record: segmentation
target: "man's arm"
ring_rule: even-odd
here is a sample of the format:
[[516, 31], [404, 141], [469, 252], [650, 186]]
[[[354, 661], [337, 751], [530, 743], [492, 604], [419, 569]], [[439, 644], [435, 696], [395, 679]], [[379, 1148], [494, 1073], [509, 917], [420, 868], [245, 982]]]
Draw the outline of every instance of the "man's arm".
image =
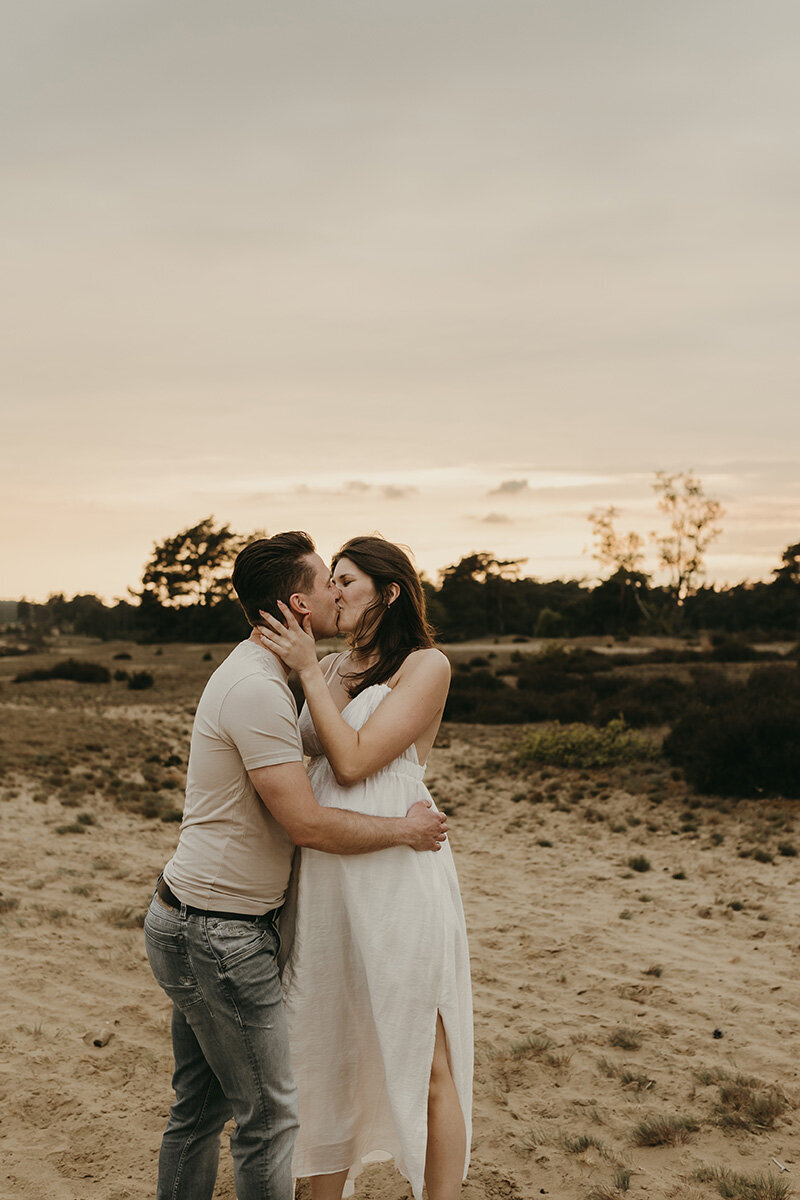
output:
[[248, 774], [261, 800], [296, 845], [338, 854], [359, 854], [405, 844], [418, 851], [439, 850], [446, 835], [446, 817], [432, 808], [429, 801], [420, 801], [413, 805], [403, 818], [377, 817], [336, 808], [322, 807], [317, 803], [302, 763], [292, 762], [250, 770]]

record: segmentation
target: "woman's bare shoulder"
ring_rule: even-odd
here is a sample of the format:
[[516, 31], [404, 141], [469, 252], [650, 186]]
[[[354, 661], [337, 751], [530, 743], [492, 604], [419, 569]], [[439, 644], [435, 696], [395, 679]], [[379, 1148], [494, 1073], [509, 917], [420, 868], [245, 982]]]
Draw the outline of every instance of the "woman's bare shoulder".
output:
[[449, 659], [442, 651], [435, 647], [431, 647], [412, 651], [403, 662], [398, 675], [398, 681], [403, 678], [410, 679], [420, 675], [430, 680], [445, 681], [449, 682], [451, 670]]

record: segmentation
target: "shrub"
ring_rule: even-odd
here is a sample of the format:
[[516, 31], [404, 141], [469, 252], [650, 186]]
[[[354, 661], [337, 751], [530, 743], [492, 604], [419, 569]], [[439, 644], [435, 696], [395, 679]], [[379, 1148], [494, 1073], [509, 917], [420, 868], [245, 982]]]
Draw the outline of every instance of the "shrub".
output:
[[534, 635], [539, 638], [552, 638], [566, 636], [566, 624], [561, 614], [545, 606], [540, 612], [534, 630]]
[[113, 660], [116, 661], [131, 660], [133, 656], [129, 653], [124, 651], [118, 653], [113, 656]]
[[81, 683], [109, 683], [111, 677], [108, 669], [100, 664], [70, 658], [47, 668], [40, 668], [18, 673], [15, 677], [14, 682], [36, 682], [50, 680], [68, 680]]
[[716, 705], [693, 705], [678, 721], [664, 744], [665, 753], [672, 762], [682, 767], [686, 777], [699, 791], [729, 796], [780, 795], [789, 798], [800, 798], [800, 674], [796, 668], [773, 667], [755, 671], [744, 685], [729, 690], [728, 697]]
[[703, 656], [712, 661], [729, 663], [758, 661], [764, 658], [765, 654], [742, 642], [733, 638], [714, 636], [712, 640], [712, 649]]
[[630, 725], [636, 728], [664, 724], [679, 716], [686, 706], [687, 684], [671, 676], [661, 675], [650, 679], [624, 680], [621, 688], [598, 703], [596, 710], [596, 720], [601, 723], [615, 716], [621, 716]]
[[155, 682], [152, 674], [146, 671], [139, 671], [132, 674], [128, 680], [128, 688], [131, 690], [145, 690], [153, 687]]
[[538, 762], [567, 767], [598, 767], [657, 757], [658, 749], [650, 740], [629, 730], [622, 719], [618, 719], [601, 728], [580, 724], [561, 726], [549, 726], [531, 733], [518, 752], [521, 762]]
[[445, 711], [445, 720], [459, 722], [478, 722], [487, 724], [514, 723], [538, 719], [516, 689], [512, 688], [488, 669], [477, 669], [465, 674], [457, 674], [453, 676]]
[[127, 670], [123, 669], [116, 669], [113, 676], [114, 680], [118, 682], [123, 682], [129, 678], [129, 674]]

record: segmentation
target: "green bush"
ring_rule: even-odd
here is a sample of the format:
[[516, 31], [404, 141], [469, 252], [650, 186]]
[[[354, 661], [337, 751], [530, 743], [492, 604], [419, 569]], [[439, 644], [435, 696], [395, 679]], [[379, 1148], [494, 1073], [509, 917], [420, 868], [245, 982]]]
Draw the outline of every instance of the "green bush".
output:
[[68, 680], [81, 683], [109, 683], [111, 677], [108, 669], [100, 664], [69, 658], [48, 668], [40, 668], [18, 673], [15, 677], [14, 682], [34, 682], [50, 680]]
[[551, 726], [531, 732], [517, 755], [522, 762], [537, 762], [560, 766], [581, 768], [607, 766], [658, 757], [658, 747], [642, 735], [629, 730], [622, 719], [615, 719], [603, 728], [582, 724]]

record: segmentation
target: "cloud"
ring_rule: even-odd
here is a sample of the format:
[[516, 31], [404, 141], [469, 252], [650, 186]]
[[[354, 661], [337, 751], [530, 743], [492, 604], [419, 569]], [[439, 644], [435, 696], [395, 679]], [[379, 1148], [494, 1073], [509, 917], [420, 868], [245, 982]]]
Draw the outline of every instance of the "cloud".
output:
[[361, 480], [351, 480], [344, 484], [341, 494], [364, 494], [371, 492], [379, 491], [384, 498], [390, 500], [401, 499], [418, 492], [419, 489], [413, 486], [390, 484], [379, 485]]
[[496, 488], [487, 493], [489, 495], [516, 495], [529, 490], [529, 484], [527, 479], [516, 479], [514, 480], [507, 480], [503, 482]]
[[491, 512], [477, 519], [482, 523], [496, 525], [511, 523], [511, 518], [505, 514], [496, 512]]
[[382, 489], [383, 496], [388, 499], [401, 499], [418, 492], [418, 488], [411, 486], [385, 485]]

